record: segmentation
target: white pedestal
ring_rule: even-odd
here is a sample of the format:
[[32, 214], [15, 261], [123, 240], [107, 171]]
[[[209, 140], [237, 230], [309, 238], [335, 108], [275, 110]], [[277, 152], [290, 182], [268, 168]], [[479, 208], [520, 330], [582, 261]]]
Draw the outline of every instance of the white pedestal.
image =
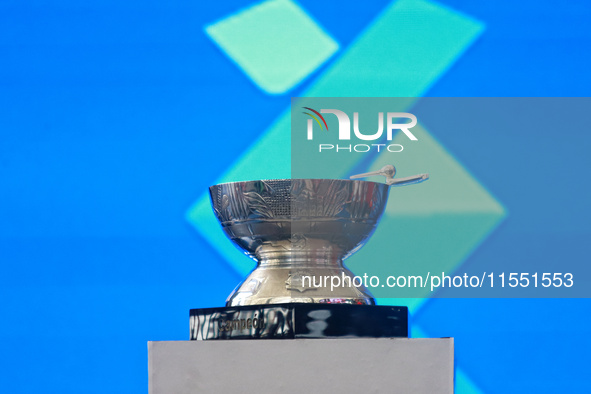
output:
[[319, 393], [393, 393], [426, 394], [453, 393], [454, 365], [453, 338], [425, 339], [391, 338], [361, 339], [349, 339], [244, 340], [149, 342], [149, 394], [222, 393], [280, 393], [284, 394]]

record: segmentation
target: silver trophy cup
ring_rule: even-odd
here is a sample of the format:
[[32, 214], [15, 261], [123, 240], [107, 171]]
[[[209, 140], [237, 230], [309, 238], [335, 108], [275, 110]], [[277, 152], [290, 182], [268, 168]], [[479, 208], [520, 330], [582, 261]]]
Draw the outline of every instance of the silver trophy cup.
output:
[[[292, 303], [340, 303], [374, 305], [376, 301], [364, 286], [352, 285], [354, 275], [344, 266], [343, 261], [363, 246], [374, 231], [386, 205], [390, 186], [400, 186], [421, 182], [429, 178], [427, 174], [395, 179], [395, 169], [390, 164], [379, 171], [356, 175], [351, 179], [375, 175], [386, 176], [386, 184], [359, 180], [303, 179], [263, 180], [227, 183], [211, 186], [210, 193], [213, 209], [225, 233], [236, 246], [257, 262], [257, 266], [227, 299], [226, 306]], [[321, 281], [325, 278], [335, 276], [351, 280], [341, 280], [341, 286], [331, 288]]]

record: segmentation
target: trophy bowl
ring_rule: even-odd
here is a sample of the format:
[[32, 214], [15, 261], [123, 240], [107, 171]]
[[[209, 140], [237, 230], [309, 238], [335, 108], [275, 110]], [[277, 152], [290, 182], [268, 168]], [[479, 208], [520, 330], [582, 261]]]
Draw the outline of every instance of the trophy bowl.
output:
[[226, 306], [292, 303], [336, 303], [374, 305], [375, 301], [369, 291], [363, 286], [351, 285], [351, 281], [342, 280], [342, 285], [334, 287], [319, 284], [324, 277], [354, 278], [353, 274], [342, 264], [344, 260], [363, 246], [374, 231], [386, 206], [390, 185], [368, 181], [328, 179], [277, 179], [226, 183], [211, 186], [209, 190], [214, 212], [228, 238], [247, 255], [257, 261], [257, 266], [227, 299]]

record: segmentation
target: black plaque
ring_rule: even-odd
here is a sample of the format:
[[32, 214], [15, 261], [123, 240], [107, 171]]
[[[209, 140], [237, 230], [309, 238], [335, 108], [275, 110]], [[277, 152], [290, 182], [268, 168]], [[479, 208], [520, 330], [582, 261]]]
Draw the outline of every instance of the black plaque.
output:
[[283, 304], [258, 305], [212, 308], [190, 309], [190, 340], [257, 339], [333, 338], [338, 337], [408, 337], [408, 312], [407, 307], [364, 305], [308, 303], [289, 303]]

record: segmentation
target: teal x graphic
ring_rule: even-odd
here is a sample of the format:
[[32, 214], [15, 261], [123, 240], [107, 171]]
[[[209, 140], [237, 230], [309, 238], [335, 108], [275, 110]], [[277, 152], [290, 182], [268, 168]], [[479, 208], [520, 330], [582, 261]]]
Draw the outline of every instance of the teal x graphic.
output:
[[[309, 97], [420, 97], [444, 74], [485, 29], [483, 23], [434, 2], [422, 0], [400, 0], [392, 3], [359, 35], [355, 41], [342, 51], [302, 95]], [[458, 268], [472, 252], [505, 217], [505, 210], [485, 188], [421, 125], [421, 145], [429, 160], [423, 165], [431, 171], [432, 179], [420, 189], [408, 188], [397, 190], [395, 203], [389, 204], [379, 228], [369, 246], [347, 261], [354, 272], [361, 261], [379, 258], [379, 251], [390, 248], [392, 239], [396, 239], [397, 253], [406, 266], [426, 267], [436, 254], [439, 269], [451, 272]], [[263, 91], [270, 94], [284, 94], [305, 80], [311, 73], [339, 52], [339, 44], [297, 4], [288, 0], [268, 0], [236, 13], [206, 27], [206, 33], [239, 68]], [[224, 182], [252, 179], [290, 178], [290, 112], [286, 109], [269, 127], [217, 181]], [[204, 238], [242, 275], [250, 271], [254, 263], [230, 245], [212, 214], [208, 196], [204, 193], [187, 212], [187, 219]], [[456, 374], [456, 391], [461, 392], [480, 392], [459, 368]], [[413, 229], [423, 231], [422, 236], [432, 240], [430, 248], [416, 249], [410, 239]], [[425, 299], [408, 299], [403, 301], [415, 312], [423, 305]], [[388, 162], [384, 154], [377, 156], [370, 168], [379, 168]], [[399, 155], [396, 164], [405, 169], [405, 162], [413, 160], [412, 155]], [[414, 337], [423, 335], [421, 327], [412, 326]], [[352, 163], [339, 176], [345, 176], [356, 163]], [[398, 302], [392, 299], [381, 299], [382, 304]], [[275, 166], [261, 165], [262, 158]]]

